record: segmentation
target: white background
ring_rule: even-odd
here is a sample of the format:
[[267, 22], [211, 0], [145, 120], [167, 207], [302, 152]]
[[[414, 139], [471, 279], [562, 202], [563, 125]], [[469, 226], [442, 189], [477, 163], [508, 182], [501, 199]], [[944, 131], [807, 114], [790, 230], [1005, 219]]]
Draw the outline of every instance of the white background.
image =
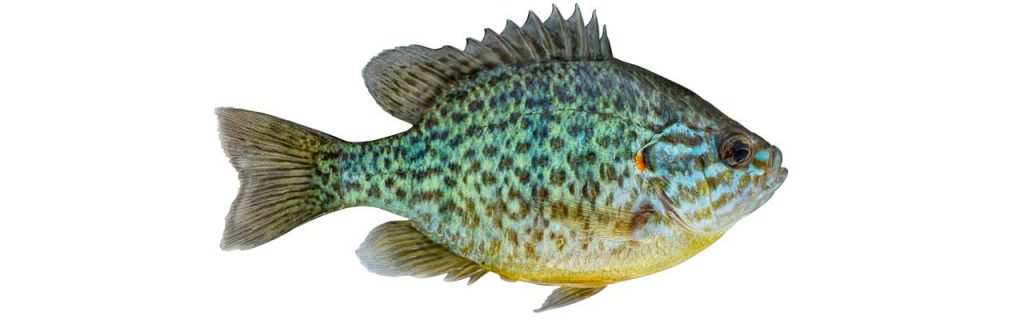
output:
[[[1024, 220], [1020, 137], [1024, 56], [1022, 7], [983, 1], [957, 4], [869, 1], [829, 4], [817, 2], [697, 2], [585, 1], [583, 10], [597, 9], [602, 23], [608, 24], [615, 55], [687, 86], [782, 149], [791, 175], [772, 201], [739, 224], [710, 249], [675, 268], [613, 286], [583, 303], [537, 315], [531, 313], [553, 288], [503, 281], [491, 274], [472, 286], [433, 279], [389, 278], [368, 273], [353, 253], [369, 229], [398, 216], [372, 208], [355, 208], [325, 216], [255, 250], [223, 253], [218, 247], [224, 217], [237, 189], [235, 174], [219, 147], [213, 107], [239, 106], [280, 116], [356, 142], [392, 135], [410, 127], [380, 110], [362, 85], [361, 67], [381, 49], [410, 44], [463, 46], [465, 36], [481, 37], [484, 27], [500, 29], [508, 17], [521, 24], [529, 9], [546, 18], [551, 4], [547, 1], [445, 1], [263, 2], [7, 1], [0, 4], [0, 250], [0, 319], [357, 319], [426, 318], [790, 319], [1023, 318]], [[573, 2], [556, 1], [568, 15]]]

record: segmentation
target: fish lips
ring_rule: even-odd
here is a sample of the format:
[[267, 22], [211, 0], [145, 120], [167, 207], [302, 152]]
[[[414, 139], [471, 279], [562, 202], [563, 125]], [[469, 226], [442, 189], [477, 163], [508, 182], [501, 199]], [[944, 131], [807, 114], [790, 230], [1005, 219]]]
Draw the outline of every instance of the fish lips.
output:
[[765, 187], [773, 191], [779, 187], [786, 179], [788, 175], [788, 168], [782, 167], [783, 157], [781, 150], [777, 146], [772, 146], [771, 149], [772, 152], [770, 158], [771, 167], [769, 173], [769, 178], [766, 182]]

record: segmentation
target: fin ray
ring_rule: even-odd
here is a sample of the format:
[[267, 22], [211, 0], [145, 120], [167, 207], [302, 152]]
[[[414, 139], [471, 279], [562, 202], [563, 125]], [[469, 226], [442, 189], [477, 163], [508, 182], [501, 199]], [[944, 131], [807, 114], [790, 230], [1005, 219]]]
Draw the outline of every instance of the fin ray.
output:
[[220, 108], [216, 110], [223, 149], [238, 172], [240, 188], [227, 216], [221, 247], [225, 250], [253, 248], [278, 237], [298, 226], [334, 209], [319, 200], [321, 195], [328, 196], [316, 183], [318, 174], [316, 164], [321, 154], [338, 148], [343, 142], [337, 138], [292, 122], [261, 113], [231, 108]]
[[371, 272], [386, 276], [397, 276], [430, 277], [446, 274], [445, 281], [455, 281], [468, 278], [471, 284], [488, 272], [476, 263], [455, 254], [446, 248], [434, 242], [420, 232], [410, 220], [387, 222], [378, 226], [370, 232], [356, 252], [362, 264]]
[[563, 286], [553, 291], [547, 298], [540, 308], [534, 310], [534, 312], [541, 312], [566, 306], [586, 299], [602, 291], [607, 286], [593, 287], [565, 287]]
[[540, 208], [541, 214], [547, 219], [560, 224], [582, 234], [605, 239], [614, 239], [643, 242], [651, 240], [648, 235], [639, 231], [646, 225], [659, 219], [669, 219], [663, 215], [642, 210], [637, 211], [603, 205], [584, 200], [567, 198], [565, 199], [550, 199], [546, 201], [547, 205]]

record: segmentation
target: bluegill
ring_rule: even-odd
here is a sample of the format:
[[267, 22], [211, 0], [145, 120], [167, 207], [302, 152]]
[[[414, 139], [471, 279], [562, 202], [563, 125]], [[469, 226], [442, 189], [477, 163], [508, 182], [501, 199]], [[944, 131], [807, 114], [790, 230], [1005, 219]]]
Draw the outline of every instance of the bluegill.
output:
[[231, 108], [218, 108], [222, 144], [242, 184], [228, 215], [221, 247], [226, 250], [255, 248], [323, 214], [355, 206], [374, 206], [407, 218], [383, 224], [371, 231], [355, 254], [370, 271], [381, 275], [426, 277], [442, 275], [449, 281], [467, 279], [470, 284], [489, 272], [507, 280], [559, 286], [537, 311], [561, 307], [590, 297], [610, 284], [655, 273], [685, 261], [716, 241], [735, 223], [768, 201], [787, 177], [779, 149], [731, 119], [690, 90], [642, 68], [613, 58], [606, 27], [601, 32], [595, 13], [586, 25], [578, 6], [568, 20], [555, 8], [544, 22], [531, 11], [522, 27], [510, 21], [501, 33], [488, 29], [481, 41], [468, 38], [465, 50], [447, 46], [437, 50], [415, 45], [386, 50], [367, 64], [362, 74], [373, 99], [390, 114], [414, 125], [409, 131], [370, 142], [354, 143], [266, 114]]

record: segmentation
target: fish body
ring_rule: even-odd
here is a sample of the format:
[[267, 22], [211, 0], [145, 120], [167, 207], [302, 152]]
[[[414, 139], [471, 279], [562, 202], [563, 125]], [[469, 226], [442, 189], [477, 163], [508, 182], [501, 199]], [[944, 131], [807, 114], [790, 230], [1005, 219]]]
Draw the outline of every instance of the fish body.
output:
[[733, 224], [768, 200], [786, 177], [779, 149], [742, 127], [689, 90], [640, 67], [612, 58], [607, 33], [600, 38], [595, 17], [585, 26], [578, 8], [567, 21], [554, 9], [551, 18], [541, 23], [532, 12], [522, 28], [511, 24], [500, 35], [490, 30], [481, 43], [471, 39], [465, 50], [411, 46], [385, 51], [363, 71], [372, 95], [390, 113], [414, 124], [410, 131], [367, 143], [350, 143], [288, 121], [241, 109], [220, 109], [222, 138], [227, 152], [240, 175], [243, 185], [228, 217], [223, 247], [246, 249], [262, 244], [319, 215], [353, 206], [374, 206], [408, 218], [377, 227], [356, 253], [370, 270], [383, 275], [429, 276], [447, 274], [449, 280], [469, 278], [471, 282], [490, 271], [507, 280], [559, 286], [540, 310], [560, 307], [596, 294], [606, 285], [654, 273], [685, 261], [717, 240]]
[[[663, 129], [663, 125], [694, 117], [687, 108], [679, 108], [667, 101], [686, 99], [688, 92], [653, 74], [616, 60], [608, 61], [553, 62], [497, 68], [458, 83], [440, 95], [441, 99], [425, 113], [416, 127], [404, 134], [367, 144], [348, 152], [359, 155], [339, 165], [349, 169], [341, 179], [342, 203], [367, 204], [400, 214], [414, 221], [431, 239], [509, 279], [549, 284], [606, 284], [645, 275], [685, 260], [717, 238], [718, 234], [694, 234], [671, 226], [671, 220], [661, 215], [632, 219], [634, 208], [641, 205], [644, 186], [634, 160], [637, 151]], [[628, 216], [594, 213], [602, 209], [629, 212]], [[369, 162], [360, 155], [372, 155]]]

